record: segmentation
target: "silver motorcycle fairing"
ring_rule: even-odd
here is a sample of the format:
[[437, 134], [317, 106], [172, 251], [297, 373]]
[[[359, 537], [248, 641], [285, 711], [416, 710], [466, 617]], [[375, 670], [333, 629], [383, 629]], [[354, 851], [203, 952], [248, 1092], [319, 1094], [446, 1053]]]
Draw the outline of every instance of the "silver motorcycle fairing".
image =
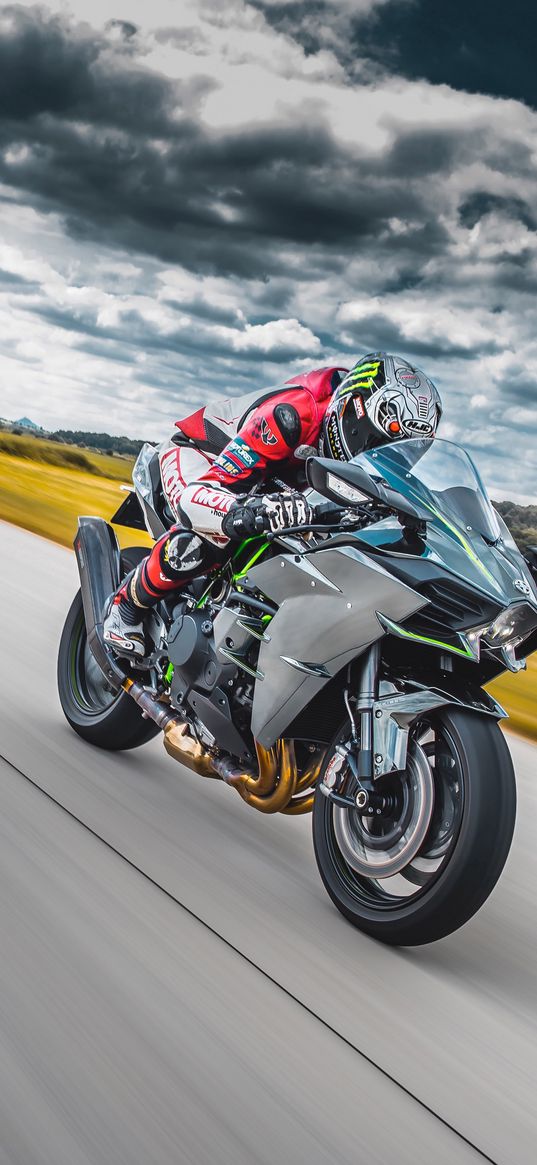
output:
[[384, 694], [381, 683], [381, 694], [373, 705], [373, 750], [375, 758], [374, 778], [405, 770], [410, 727], [419, 716], [449, 705], [467, 709], [482, 715], [487, 715], [499, 720], [507, 716], [506, 710], [486, 692], [479, 692], [479, 699], [458, 698], [454, 693], [436, 688], [427, 688], [416, 684], [399, 694], [395, 689]]
[[263, 678], [256, 679], [252, 717], [252, 733], [264, 748], [270, 748], [328, 681], [369, 646], [385, 634], [376, 616], [379, 609], [394, 619], [405, 619], [427, 604], [425, 598], [397, 579], [355, 547], [349, 545], [328, 549], [319, 548], [307, 554], [284, 553], [253, 567], [248, 573], [248, 581], [280, 607], [267, 628], [266, 637], [260, 648], [258, 668]]

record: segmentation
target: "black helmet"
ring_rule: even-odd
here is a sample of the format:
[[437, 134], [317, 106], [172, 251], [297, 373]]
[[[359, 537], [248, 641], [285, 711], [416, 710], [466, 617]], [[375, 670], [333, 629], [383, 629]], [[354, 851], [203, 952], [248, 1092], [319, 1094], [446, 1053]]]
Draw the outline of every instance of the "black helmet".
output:
[[438, 390], [425, 374], [400, 357], [382, 353], [375, 353], [362, 358], [340, 382], [329, 404], [323, 424], [321, 450], [323, 454], [341, 460], [348, 460], [365, 450], [391, 440], [413, 437], [434, 437], [442, 412], [442, 405]]

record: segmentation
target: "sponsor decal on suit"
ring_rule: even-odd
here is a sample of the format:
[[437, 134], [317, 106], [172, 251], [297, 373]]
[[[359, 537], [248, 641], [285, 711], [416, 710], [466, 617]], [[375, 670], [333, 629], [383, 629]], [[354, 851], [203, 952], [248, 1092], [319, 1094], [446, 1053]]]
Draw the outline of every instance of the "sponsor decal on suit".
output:
[[214, 472], [218, 472], [222, 475], [225, 474], [232, 477], [240, 476], [240, 474], [244, 471], [228, 457], [220, 455], [213, 464], [212, 471]]
[[180, 451], [177, 449], [170, 449], [160, 460], [160, 466], [161, 478], [165, 494], [174, 509], [176, 509], [181, 494], [185, 486], [185, 482], [180, 470]]
[[200, 485], [196, 490], [192, 496], [192, 503], [209, 508], [220, 516], [226, 514], [232, 507], [235, 499], [225, 492], [202, 485]]
[[235, 458], [244, 466], [249, 469], [253, 468], [259, 462], [260, 457], [241, 437], [237, 437], [229, 444], [226, 451], [231, 457]]
[[260, 432], [262, 443], [269, 446], [277, 444], [278, 438], [273, 432], [265, 418], [262, 418], [260, 425]]

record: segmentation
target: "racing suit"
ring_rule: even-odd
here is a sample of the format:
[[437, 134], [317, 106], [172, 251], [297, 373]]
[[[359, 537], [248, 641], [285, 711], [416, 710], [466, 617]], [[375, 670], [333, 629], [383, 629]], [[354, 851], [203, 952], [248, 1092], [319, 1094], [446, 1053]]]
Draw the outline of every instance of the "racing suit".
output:
[[240, 503], [239, 495], [247, 493], [255, 483], [275, 473], [286, 473], [291, 489], [301, 461], [293, 456], [300, 445], [318, 447], [321, 427], [330, 398], [346, 370], [330, 366], [292, 378], [281, 386], [234, 399], [211, 403], [176, 423], [177, 433], [159, 449], [159, 460], [164, 494], [177, 523], [156, 542], [151, 552], [119, 590], [115, 601], [129, 607], [133, 619], [136, 608], [151, 606], [192, 579], [215, 568], [223, 561], [229, 537], [225, 530], [226, 518]]

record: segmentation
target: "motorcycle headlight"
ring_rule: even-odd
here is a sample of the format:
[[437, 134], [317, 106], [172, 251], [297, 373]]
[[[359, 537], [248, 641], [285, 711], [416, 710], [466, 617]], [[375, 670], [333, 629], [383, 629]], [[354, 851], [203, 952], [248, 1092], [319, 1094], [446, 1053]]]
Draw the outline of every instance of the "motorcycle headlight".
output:
[[484, 644], [491, 649], [499, 649], [508, 646], [516, 647], [524, 639], [537, 627], [537, 610], [528, 603], [517, 603], [502, 611], [495, 621], [487, 627], [475, 630], [474, 634], [479, 634]]

